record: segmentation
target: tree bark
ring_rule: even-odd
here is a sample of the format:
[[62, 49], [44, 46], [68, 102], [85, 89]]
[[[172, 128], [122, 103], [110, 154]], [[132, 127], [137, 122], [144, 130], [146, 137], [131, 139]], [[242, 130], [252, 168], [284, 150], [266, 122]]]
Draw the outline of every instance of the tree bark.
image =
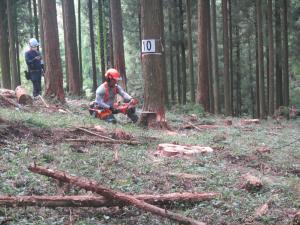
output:
[[181, 104], [182, 102], [182, 81], [180, 69], [181, 65], [180, 58], [180, 53], [179, 49], [180, 47], [179, 42], [180, 44], [179, 35], [179, 5], [178, 0], [175, 0], [174, 14], [173, 14], [175, 17], [174, 21], [175, 29], [175, 45], [176, 63], [176, 68], [177, 86], [177, 93], [178, 103]]
[[223, 44], [224, 64], [224, 98], [225, 114], [226, 116], [230, 116], [232, 114], [230, 100], [230, 86], [229, 67], [229, 53], [228, 24], [228, 1], [226, 0], [222, 0], [222, 5], [223, 25]]
[[69, 92], [69, 72], [68, 65], [69, 67], [68, 62], [69, 60], [68, 59], [67, 48], [66, 50], [67, 42], [67, 37], [66, 39], [67, 35], [66, 23], [65, 14], [65, 9], [63, 5], [64, 5], [64, 0], [61, 0], [62, 4], [62, 8], [63, 22], [64, 41], [65, 49], [64, 47], [65, 64], [65, 76], [66, 82], [65, 80], [66, 86], [66, 92]]
[[259, 80], [259, 100], [260, 106], [259, 117], [262, 119], [264, 119], [266, 115], [265, 114], [265, 102], [264, 83], [264, 64], [263, 45], [263, 40], [262, 21], [262, 5], [261, 0], [256, 0], [256, 5], [257, 9], [256, 14], [257, 12], [257, 20], [258, 40], [258, 60]]
[[9, 33], [9, 55], [11, 67], [12, 88], [13, 89], [14, 89], [19, 85], [21, 84], [20, 77], [18, 77], [17, 63], [16, 59], [15, 38], [15, 28], [14, 28], [16, 20], [13, 18], [16, 18], [16, 4], [15, 6], [16, 1], [12, 0], [8, 0], [6, 1], [7, 7], [8, 29]]
[[169, 40], [169, 57], [170, 75], [170, 81], [171, 95], [171, 99], [174, 104], [175, 102], [175, 87], [174, 72], [173, 53], [174, 39], [173, 35], [174, 36], [173, 24], [174, 16], [173, 10], [174, 6], [170, 0], [168, 3], [168, 22]]
[[[103, 196], [108, 199], [112, 201], [119, 201], [123, 203], [133, 205], [142, 210], [150, 212], [159, 216], [171, 219], [175, 221], [180, 222], [184, 224], [204, 224], [194, 220], [169, 211], [155, 206], [138, 199], [126, 194], [120, 192], [114, 191], [103, 186], [98, 184], [96, 181], [78, 177], [71, 176], [63, 172], [59, 171], [49, 170], [49, 169], [37, 166], [29, 166], [30, 171], [56, 179], [62, 182], [69, 183], [72, 185], [80, 187], [86, 190], [94, 192]], [[146, 1], [148, 0], [141, 0]], [[142, 7], [143, 9], [143, 2]]]
[[288, 23], [287, 19], [288, 15], [288, 2], [287, 0], [283, 0], [282, 19], [282, 34], [283, 60], [283, 105], [287, 107], [289, 106], [289, 62], [288, 43]]
[[142, 53], [142, 68], [144, 79], [144, 100], [143, 111], [147, 111], [154, 112], [155, 116], [148, 117], [149, 114], [141, 114], [141, 124], [152, 126], [159, 128], [166, 128], [165, 113], [165, 99], [164, 95], [165, 93], [163, 89], [164, 83], [164, 77], [166, 73], [165, 66], [165, 55], [164, 48], [165, 50], [164, 39], [164, 27], [162, 5], [162, 0], [156, 0], [152, 1], [142, 0], [141, 3], [141, 18], [142, 40], [155, 39], [156, 44], [156, 48], [155, 53]]
[[275, 69], [276, 85], [276, 108], [278, 108], [283, 105], [283, 100], [282, 81], [282, 48], [281, 29], [281, 0], [275, 0], [275, 48], [276, 54], [275, 63], [276, 71]]
[[186, 80], [187, 80], [186, 68], [186, 64], [185, 45], [185, 38], [183, 25], [184, 23], [183, 11], [182, 0], [179, 0], [179, 25], [180, 41], [181, 59], [181, 65], [182, 79], [182, 103], [185, 104], [186, 104], [186, 100], [187, 84]]
[[187, 23], [188, 47], [188, 60], [189, 68], [190, 84], [191, 102], [194, 103], [195, 103], [195, 81], [193, 57], [193, 47], [192, 36], [191, 17], [191, 0], [186, 0], [186, 17]]
[[268, 51], [269, 57], [269, 91], [268, 89], [269, 95], [269, 114], [271, 117], [274, 113], [274, 69], [274, 50], [273, 31], [273, 21], [272, 0], [268, 0], [268, 30], [269, 36], [268, 34], [269, 53]]
[[[40, 31], [40, 46], [42, 47], [42, 51], [41, 51], [43, 56], [44, 62], [45, 60], [45, 50], [44, 39], [44, 35], [43, 20], [42, 15], [41, 0], [38, 0], [38, 11], [39, 23], [40, 27], [39, 25]], [[46, 67], [46, 64], [45, 65]]]
[[231, 115], [234, 115], [233, 102], [234, 102], [233, 95], [234, 89], [233, 82], [234, 84], [233, 72], [234, 74], [233, 65], [233, 42], [232, 31], [233, 27], [232, 22], [232, 0], [227, 0], [228, 2], [228, 20], [229, 38], [229, 87], [230, 105], [231, 111]]
[[[82, 195], [80, 196], [13, 196], [0, 196], [0, 206], [11, 207], [26, 207], [30, 206], [47, 207], [53, 208], [60, 207], [105, 207], [122, 206], [125, 204], [111, 201], [101, 196]], [[143, 194], [137, 195], [133, 195], [134, 198], [144, 201], [150, 204], [159, 205], [166, 205], [171, 204], [175, 202], [189, 202], [208, 201], [213, 199], [218, 196], [218, 193], [173, 193], [157, 195]]]
[[34, 25], [34, 29], [35, 37], [39, 42], [39, 27], [38, 23], [39, 19], [38, 21], [37, 9], [37, 5], [36, 0], [33, 0], [33, 9]]
[[207, 18], [208, 2], [207, 0], [198, 0], [198, 59], [199, 63], [198, 70], [198, 75], [197, 96], [197, 100], [196, 100], [198, 104], [202, 105], [205, 111], [208, 112], [210, 108], [209, 101], [209, 92], [208, 63], [208, 47], [207, 43], [208, 43], [207, 29], [208, 23]]
[[110, 3], [111, 16], [112, 26], [112, 37], [113, 45], [114, 65], [115, 69], [116, 69], [120, 72], [122, 79], [122, 85], [123, 89], [126, 89], [127, 81], [125, 66], [124, 47], [123, 41], [124, 42], [123, 32], [122, 17], [121, 4], [120, 0], [111, 0]]
[[97, 88], [97, 79], [96, 70], [95, 53], [95, 49], [94, 36], [94, 32], [93, 15], [92, 0], [88, 0], [88, 12], [89, 22], [90, 40], [91, 53], [92, 63], [92, 70], [93, 86], [92, 90], [95, 92]]
[[7, 89], [11, 89], [11, 81], [10, 70], [9, 51], [8, 30], [8, 28], [7, 23], [8, 25], [6, 10], [7, 9], [6, 4], [6, 0], [0, 0], [0, 55], [1, 64], [2, 82], [2, 87]]
[[66, 61], [68, 71], [69, 81], [69, 91], [71, 95], [75, 95], [79, 96], [81, 93], [80, 77], [79, 70], [78, 53], [77, 49], [76, 30], [76, 21], [75, 12], [74, 1], [72, 0], [64, 0], [63, 2], [65, 25], [66, 32], [65, 33], [66, 44], [65, 48], [67, 56], [67, 63]]
[[103, 12], [103, 6], [102, 1], [104, 0], [98, 0], [98, 8], [99, 26], [99, 35], [100, 43], [99, 41], [100, 55], [100, 63], [101, 67], [102, 81], [103, 83], [105, 80], [105, 53], [104, 36], [103, 21], [104, 23]]
[[33, 23], [33, 19], [32, 4], [32, 0], [28, 0], [28, 7], [29, 17], [29, 21], [30, 27], [29, 25], [30, 36], [31, 38], [34, 37], [34, 27], [30, 25], [34, 24]]
[[82, 1], [78, 0], [78, 31], [78, 53], [79, 69], [80, 83], [80, 87], [81, 91], [83, 87], [83, 83], [82, 66], [82, 49], [81, 32], [81, 2]]
[[42, 1], [42, 11], [44, 34], [45, 56], [45, 60], [47, 63], [47, 67], [45, 75], [46, 88], [45, 95], [49, 97], [56, 97], [59, 101], [64, 102], [63, 77], [62, 71], [60, 54], [59, 45], [58, 32], [56, 8], [56, 0], [48, 0], [46, 1]]
[[236, 97], [236, 115], [239, 116], [241, 115], [242, 95], [241, 97], [241, 72], [240, 63], [241, 59], [240, 54], [240, 31], [239, 24], [237, 24], [236, 27]]
[[216, 0], [212, 0], [211, 3], [211, 25], [212, 45], [212, 74], [213, 86], [214, 106], [214, 111], [217, 115], [218, 114], [220, 113], [219, 100], [219, 80], [218, 61], [218, 48], [217, 35], [216, 16]]

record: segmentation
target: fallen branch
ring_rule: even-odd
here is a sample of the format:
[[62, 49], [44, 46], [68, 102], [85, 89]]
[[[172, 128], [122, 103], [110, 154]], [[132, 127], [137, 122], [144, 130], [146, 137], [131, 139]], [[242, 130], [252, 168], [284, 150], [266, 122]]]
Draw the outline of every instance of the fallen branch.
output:
[[83, 128], [77, 128], [77, 129], [93, 135], [96, 136], [109, 140], [113, 141], [117, 141], [116, 140], [109, 137], [105, 136], [99, 134], [88, 130]]
[[217, 125], [204, 125], [206, 124], [202, 125], [195, 125], [192, 123], [188, 121], [186, 121], [189, 125], [200, 131], [203, 131], [205, 129], [216, 129], [221, 127]]
[[46, 102], [41, 95], [37, 96], [39, 97], [47, 109], [48, 107], [49, 109], [49, 106]]
[[29, 170], [35, 173], [41, 174], [58, 180], [64, 182], [69, 183], [72, 185], [85, 189], [85, 190], [94, 192], [103, 196], [108, 199], [112, 200], [112, 201], [116, 200], [123, 203], [133, 205], [140, 209], [157, 215], [163, 217], [179, 222], [183, 224], [203, 225], [204, 223], [196, 221], [195, 220], [164, 209], [158, 207], [145, 202], [134, 197], [126, 194], [109, 189], [103, 186], [98, 184], [95, 180], [89, 180], [84, 178], [72, 176], [63, 172], [51, 170], [46, 168], [34, 165], [29, 166]]
[[70, 142], [86, 142], [99, 143], [116, 144], [121, 144], [136, 145], [143, 144], [137, 141], [123, 140], [105, 140], [89, 139], [65, 139], [65, 141]]
[[[119, 206], [120, 204], [116, 202], [111, 201], [101, 196], [82, 195], [80, 196], [13, 196], [0, 196], [0, 206], [13, 207], [25, 207], [29, 206], [48, 207], [53, 207], [51, 208], [60, 207], [108, 207]], [[137, 195], [133, 196], [133, 197], [151, 204], [160, 205], [165, 205], [175, 201], [177, 202], [192, 201], [203, 201], [210, 200], [218, 196], [218, 193], [169, 193], [171, 194], [153, 195]]]

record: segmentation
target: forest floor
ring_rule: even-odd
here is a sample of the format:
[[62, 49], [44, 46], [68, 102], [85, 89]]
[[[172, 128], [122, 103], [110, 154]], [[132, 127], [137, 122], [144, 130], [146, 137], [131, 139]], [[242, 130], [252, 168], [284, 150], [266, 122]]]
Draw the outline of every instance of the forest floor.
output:
[[[192, 115], [188, 112], [172, 110], [167, 112], [167, 119], [171, 130], [162, 131], [142, 128], [127, 121], [125, 117], [120, 116], [118, 124], [109, 124], [89, 116], [87, 109], [87, 102], [74, 100], [68, 102], [68, 110], [51, 110], [44, 107], [29, 108], [25, 111], [10, 107], [0, 107], [0, 117], [5, 120], [0, 122], [0, 195], [55, 195], [60, 194], [69, 195], [88, 194], [84, 190], [76, 188], [65, 188], [50, 178], [30, 172], [27, 167], [34, 162], [39, 165], [68, 172], [68, 173], [96, 180], [101, 184], [112, 189], [131, 194], [161, 194], [177, 192], [216, 192], [221, 193], [215, 200], [190, 203], [175, 203], [170, 206], [170, 210], [209, 224], [226, 224], [230, 225], [247, 224], [291, 224], [294, 216], [300, 207], [300, 119], [292, 120], [266, 120], [256, 124], [244, 125], [241, 118], [230, 118]], [[52, 208], [36, 207], [16, 208], [0, 207], [0, 224], [92, 224], [133, 224], [137, 225], [174, 224], [174, 222], [142, 211], [130, 206], [119, 208]], [[104, 135], [112, 137], [121, 130], [128, 134], [127, 139], [139, 141], [143, 144], [135, 146], [120, 144], [73, 143], [65, 140], [69, 138], [96, 138], [76, 128], [94, 129], [96, 125]], [[188, 157], [163, 157], [156, 154], [158, 143], [174, 143], [184, 145], [210, 146], [215, 152]], [[248, 173], [261, 179], [263, 185], [259, 191], [249, 192], [243, 187], [244, 177]], [[189, 126], [189, 122], [195, 124], [215, 124], [214, 128], [197, 130]], [[267, 209], [259, 215], [255, 212], [267, 202]], [[189, 174], [198, 176], [179, 176], [175, 174]], [[228, 119], [232, 120], [232, 125], [225, 125]]]

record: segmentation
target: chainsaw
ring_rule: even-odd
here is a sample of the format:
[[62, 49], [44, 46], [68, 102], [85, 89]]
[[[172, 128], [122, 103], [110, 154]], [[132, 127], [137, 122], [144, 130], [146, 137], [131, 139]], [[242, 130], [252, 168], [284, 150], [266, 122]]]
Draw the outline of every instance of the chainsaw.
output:
[[[138, 104], [138, 100], [134, 99], [133, 98], [130, 102], [126, 103], [122, 103], [118, 102], [113, 105], [116, 110], [117, 113], [121, 113], [126, 115], [130, 112], [134, 111], [135, 106]], [[113, 112], [109, 109], [100, 109], [96, 108], [94, 104], [89, 108], [90, 113], [93, 115], [97, 118], [104, 120], [109, 116], [113, 114]]]

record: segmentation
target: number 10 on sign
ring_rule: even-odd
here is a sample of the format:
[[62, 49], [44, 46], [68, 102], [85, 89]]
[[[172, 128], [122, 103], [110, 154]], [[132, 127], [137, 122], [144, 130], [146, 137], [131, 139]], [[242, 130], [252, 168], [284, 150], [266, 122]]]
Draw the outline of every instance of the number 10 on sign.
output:
[[153, 39], [148, 39], [146, 40], [142, 40], [142, 53], [154, 53], [155, 51], [155, 40]]

